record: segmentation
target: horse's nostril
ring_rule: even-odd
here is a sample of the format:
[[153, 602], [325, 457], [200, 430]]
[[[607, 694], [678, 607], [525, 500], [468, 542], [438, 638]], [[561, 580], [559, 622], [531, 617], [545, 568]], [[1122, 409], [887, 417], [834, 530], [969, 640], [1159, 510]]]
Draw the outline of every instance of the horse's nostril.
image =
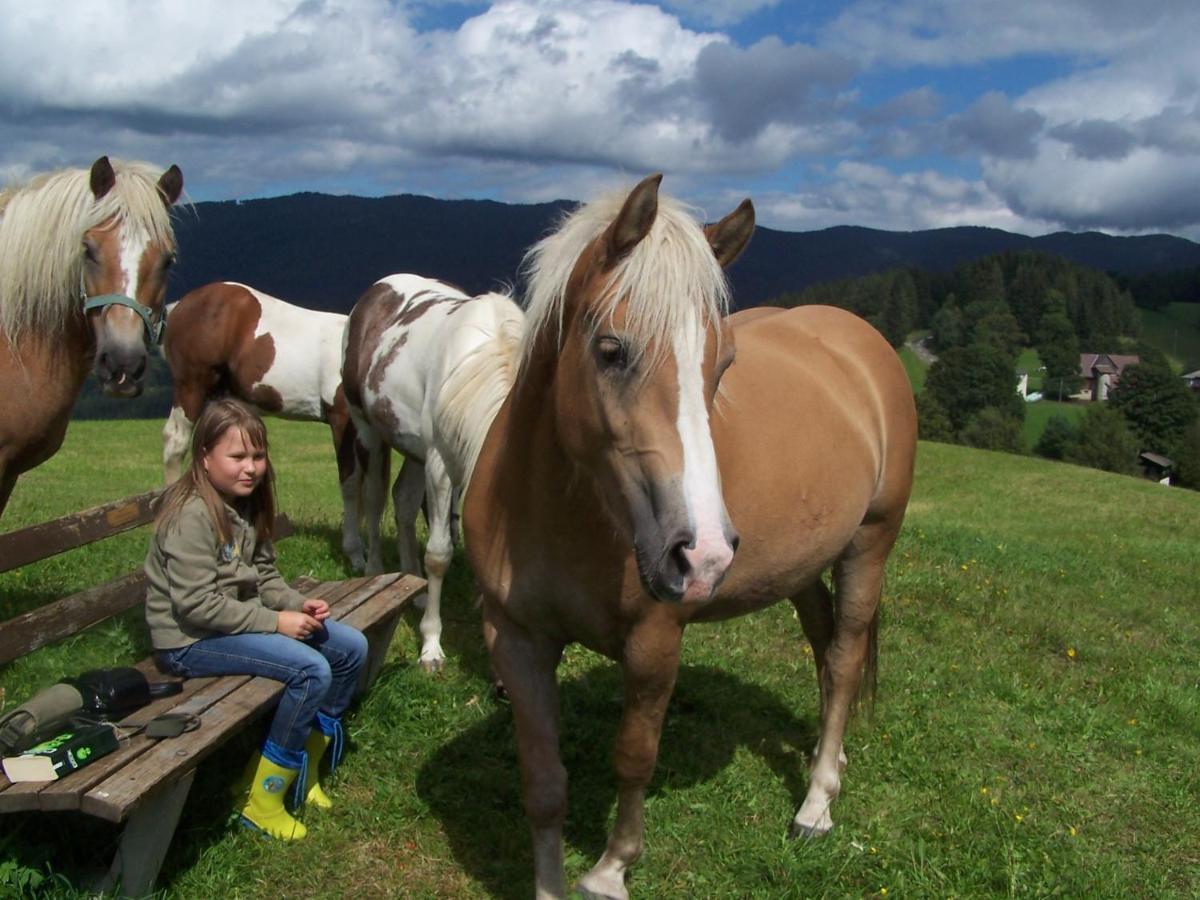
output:
[[695, 549], [695, 537], [689, 532], [678, 534], [670, 549], [669, 556], [675, 567], [678, 575], [683, 576], [689, 574], [693, 566], [687, 557], [687, 551]]

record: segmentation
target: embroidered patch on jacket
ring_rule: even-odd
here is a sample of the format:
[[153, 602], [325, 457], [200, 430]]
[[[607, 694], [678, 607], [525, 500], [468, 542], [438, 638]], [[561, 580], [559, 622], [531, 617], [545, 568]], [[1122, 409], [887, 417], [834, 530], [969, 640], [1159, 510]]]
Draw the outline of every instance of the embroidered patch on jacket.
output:
[[221, 562], [228, 563], [241, 559], [241, 552], [240, 545], [232, 541], [221, 546], [219, 550], [219, 558]]

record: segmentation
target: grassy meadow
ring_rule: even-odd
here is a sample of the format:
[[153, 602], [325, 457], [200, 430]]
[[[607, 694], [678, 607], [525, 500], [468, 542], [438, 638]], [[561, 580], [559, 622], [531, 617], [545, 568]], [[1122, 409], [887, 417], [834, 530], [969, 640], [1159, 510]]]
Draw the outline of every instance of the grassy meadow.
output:
[[[891, 560], [882, 610], [879, 701], [873, 715], [855, 720], [845, 740], [849, 761], [831, 835], [818, 841], [788, 841], [785, 831], [806, 788], [806, 761], [818, 728], [812, 658], [788, 603], [750, 618], [690, 629], [647, 808], [646, 854], [627, 881], [638, 898], [983, 897], [1193, 897], [1200, 880], [1200, 528], [1200, 495], [1064, 464], [923, 442], [906, 526]], [[203, 763], [159, 882], [162, 897], [303, 897], [526, 898], [532, 895], [531, 848], [521, 810], [510, 711], [491, 697], [471, 583], [460, 557], [450, 575], [444, 609], [448, 666], [439, 677], [426, 676], [417, 665], [416, 611], [406, 614], [381, 679], [348, 718], [351, 748], [333, 788], [333, 813], [306, 812], [309, 840], [292, 845], [267, 842], [235, 826], [226, 788], [257, 735]], [[566, 830], [568, 875], [578, 878], [602, 852], [615, 801], [609, 755], [620, 709], [621, 686], [613, 664], [579, 648], [569, 648], [560, 672], [564, 759], [570, 772], [571, 805]], [[153, 487], [159, 482], [159, 421], [74, 423], [60, 455], [19, 482], [2, 527], [6, 531]], [[286, 576], [341, 577], [338, 497], [328, 433], [320, 426], [275, 421], [270, 424], [281, 499], [299, 532], [279, 546]], [[86, 872], [106, 865], [118, 833], [107, 825], [71, 814], [26, 814], [0, 817], [0, 895], [83, 897]], [[0, 620], [141, 564], [144, 530], [0, 576]], [[9, 707], [67, 672], [136, 660], [149, 649], [136, 613], [0, 669], [0, 703]]]

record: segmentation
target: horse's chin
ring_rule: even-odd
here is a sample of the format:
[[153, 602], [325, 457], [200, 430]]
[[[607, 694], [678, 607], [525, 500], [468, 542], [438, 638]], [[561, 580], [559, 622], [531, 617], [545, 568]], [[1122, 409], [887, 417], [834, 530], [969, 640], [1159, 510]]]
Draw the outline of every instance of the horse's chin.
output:
[[144, 385], [142, 381], [126, 377], [121, 383], [114, 379], [107, 380], [102, 386], [103, 392], [110, 397], [122, 399], [130, 399], [138, 397], [143, 393]]

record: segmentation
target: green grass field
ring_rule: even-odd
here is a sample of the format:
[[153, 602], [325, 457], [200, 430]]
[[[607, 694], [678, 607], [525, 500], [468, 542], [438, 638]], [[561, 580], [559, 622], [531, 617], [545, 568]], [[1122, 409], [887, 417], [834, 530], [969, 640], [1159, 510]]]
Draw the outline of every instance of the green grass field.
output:
[[[690, 629], [647, 808], [646, 855], [628, 879], [637, 898], [984, 897], [1194, 897], [1200, 875], [1200, 687], [1198, 683], [1200, 494], [1035, 459], [924, 442], [906, 525], [890, 563], [882, 612], [879, 702], [872, 719], [856, 720], [845, 741], [849, 759], [830, 837], [790, 842], [785, 830], [806, 788], [806, 759], [815, 739], [817, 706], [812, 661], [787, 603], [748, 619]], [[348, 719], [352, 747], [332, 791], [337, 807], [331, 814], [305, 813], [311, 837], [295, 846], [266, 842], [235, 826], [225, 787], [252, 747], [252, 738], [202, 764], [159, 884], [163, 897], [529, 897], [532, 893], [530, 842], [522, 819], [510, 711], [491, 697], [469, 576], [459, 558], [448, 583], [445, 603], [447, 670], [430, 678], [417, 665], [416, 613], [408, 613], [379, 682]], [[2, 525], [6, 531], [152, 487], [159, 481], [159, 422], [73, 424], [62, 453], [20, 481]], [[561, 669], [564, 759], [572, 777], [567, 833], [568, 875], [581, 876], [602, 851], [615, 800], [609, 758], [622, 692], [613, 664], [571, 647]], [[327, 433], [317, 425], [270, 423], [282, 502], [299, 531], [279, 548], [286, 576], [341, 577], [337, 491]], [[41, 878], [36, 896], [89, 897], [66, 882], [107, 861], [117, 834], [109, 827], [70, 814], [19, 814], [0, 818], [0, 897]], [[0, 576], [0, 620], [139, 564], [147, 540], [143, 531]], [[8, 707], [69, 671], [131, 661], [147, 651], [144, 630], [135, 614], [0, 669], [0, 696]]]
[[1042, 434], [1049, 419], [1055, 415], [1061, 415], [1076, 426], [1087, 412], [1088, 404], [1080, 402], [1059, 402], [1051, 400], [1044, 400], [1025, 404], [1025, 417], [1022, 428], [1026, 449], [1032, 451]]
[[1168, 357], [1177, 372], [1192, 371], [1200, 367], [1200, 303], [1171, 303], [1158, 312], [1139, 308], [1142, 338], [1161, 349]]

